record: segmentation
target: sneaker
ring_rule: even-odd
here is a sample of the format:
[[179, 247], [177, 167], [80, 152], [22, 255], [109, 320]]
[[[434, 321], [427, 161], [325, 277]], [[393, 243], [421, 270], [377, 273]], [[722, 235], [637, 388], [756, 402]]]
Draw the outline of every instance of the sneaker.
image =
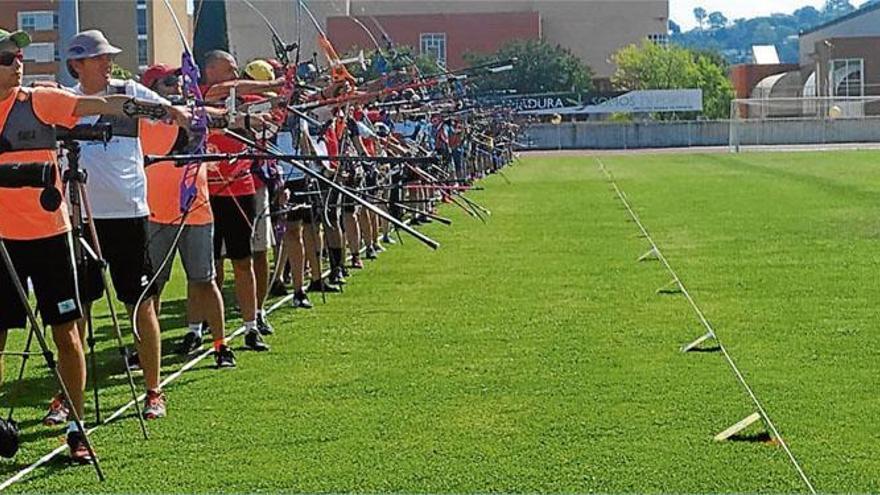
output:
[[272, 285], [269, 292], [271, 296], [276, 297], [283, 297], [288, 295], [288, 291], [283, 282], [277, 279]]
[[176, 350], [177, 354], [182, 355], [189, 355], [201, 349], [202, 345], [202, 339], [201, 335], [191, 332], [187, 332], [182, 341]]
[[139, 357], [136, 351], [129, 351], [126, 355], [126, 365], [131, 372], [142, 370], [141, 369]]
[[315, 292], [338, 293], [341, 291], [339, 287], [323, 280], [313, 280], [309, 285], [306, 290], [308, 292]]
[[398, 242], [397, 241], [387, 234], [384, 234], [381, 239], [381, 242], [385, 244], [392, 245], [396, 244]]
[[264, 315], [258, 314], [256, 321], [258, 330], [261, 335], [271, 335], [275, 333], [273, 328]]
[[248, 331], [245, 336], [245, 347], [251, 350], [258, 352], [264, 352], [270, 350], [270, 346], [265, 343], [262, 338], [259, 331]]
[[328, 282], [330, 285], [337, 286], [345, 285], [347, 282], [343, 273], [341, 269], [336, 270], [332, 271], [328, 278]]
[[291, 303], [294, 308], [313, 309], [313, 305], [308, 298], [305, 292], [301, 291], [296, 291]]
[[87, 446], [85, 436], [81, 431], [71, 431], [67, 433], [67, 444], [70, 451], [69, 455], [72, 462], [79, 464], [91, 464], [94, 460]]
[[351, 260], [351, 264], [350, 266], [355, 269], [363, 269], [364, 265], [362, 261], [359, 256], [352, 256]]
[[236, 367], [235, 357], [233, 351], [227, 345], [222, 345], [219, 350], [215, 352], [215, 361], [217, 369], [232, 368]]
[[369, 260], [373, 260], [377, 259], [377, 256], [375, 251], [373, 247], [372, 246], [365, 248], [365, 258]]
[[377, 253], [381, 253], [386, 252], [386, 249], [378, 242], [377, 242], [373, 244], [373, 250]]
[[43, 425], [48, 426], [55, 426], [66, 423], [68, 420], [70, 412], [69, 406], [61, 394], [57, 394], [53, 397], [48, 410], [42, 421]]
[[340, 278], [341, 276], [343, 279], [343, 284], [345, 283], [344, 279], [350, 276], [350, 273], [348, 269], [343, 265], [339, 267]]
[[144, 419], [151, 420], [164, 417], [166, 416], [166, 410], [165, 397], [163, 391], [153, 390], [149, 390], [148, 389], [142, 414]]

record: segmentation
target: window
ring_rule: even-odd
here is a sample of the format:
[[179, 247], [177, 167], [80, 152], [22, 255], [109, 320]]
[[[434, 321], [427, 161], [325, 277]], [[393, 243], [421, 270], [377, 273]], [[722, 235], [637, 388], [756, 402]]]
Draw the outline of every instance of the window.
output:
[[138, 56], [138, 64], [141, 69], [145, 69], [149, 64], [149, 51], [147, 39], [145, 35], [139, 35], [137, 40]]
[[149, 64], [149, 50], [148, 37], [149, 33], [146, 0], [137, 0], [136, 7], [137, 46], [138, 58], [138, 65], [141, 70], [145, 69]]
[[26, 61], [42, 63], [55, 61], [56, 48], [54, 43], [33, 43], [23, 48], [24, 57]]
[[830, 62], [830, 77], [831, 87], [833, 92], [831, 96], [848, 97], [859, 97], [864, 96], [864, 59], [837, 59]]
[[145, 0], [138, 0], [136, 7], [136, 17], [137, 34], [142, 35], [148, 35], [147, 20], [147, 15], [146, 4]]
[[420, 54], [430, 56], [435, 59], [441, 66], [445, 67], [447, 60], [447, 42], [446, 33], [422, 33], [420, 37]]
[[24, 11], [18, 13], [18, 29], [28, 31], [51, 31], [55, 29], [57, 24], [57, 14], [53, 11]]
[[664, 47], [668, 47], [669, 41], [669, 36], [666, 34], [648, 34], [648, 40], [654, 44], [660, 46]]

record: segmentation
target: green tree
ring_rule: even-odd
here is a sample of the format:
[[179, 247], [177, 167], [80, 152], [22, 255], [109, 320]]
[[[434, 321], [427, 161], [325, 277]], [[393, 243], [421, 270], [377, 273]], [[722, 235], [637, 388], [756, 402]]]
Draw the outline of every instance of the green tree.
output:
[[770, 22], [762, 21], [755, 28], [753, 34], [753, 40], [758, 44], [773, 44], [776, 39], [776, 35], [774, 27]]
[[698, 7], [693, 10], [694, 16], [697, 21], [700, 30], [702, 30], [705, 21], [707, 17], [707, 13], [706, 8]]
[[517, 40], [507, 44], [493, 54], [483, 54], [467, 53], [464, 57], [469, 64], [480, 64], [497, 60], [518, 59], [513, 70], [479, 80], [481, 89], [490, 90], [512, 89], [521, 94], [528, 94], [550, 92], [589, 92], [593, 87], [592, 83], [593, 71], [566, 48], [539, 40]]
[[[370, 52], [364, 52], [364, 58], [369, 61], [366, 71], [356, 64], [346, 65], [352, 75], [365, 81], [371, 81], [380, 78], [383, 71], [388, 72], [400, 69], [410, 68], [414, 63], [423, 76], [432, 76], [443, 72], [434, 59], [427, 55], [414, 55], [413, 47], [405, 46], [398, 46], [391, 50], [380, 54], [377, 49]], [[359, 53], [354, 49], [341, 56], [342, 59], [353, 58]], [[384, 60], [384, 66], [380, 61]]]
[[719, 11], [715, 11], [708, 15], [708, 20], [710, 28], [714, 30], [721, 29], [725, 27], [728, 23], [728, 18], [724, 14]]
[[111, 77], [117, 79], [122, 79], [124, 80], [133, 79], [134, 77], [132, 73], [126, 69], [114, 63], [113, 63], [111, 67]]
[[855, 10], [856, 10], [849, 0], [826, 0], [822, 13], [826, 15], [826, 17], [836, 17], [847, 14]]
[[[619, 90], [686, 89], [703, 89], [703, 115], [708, 118], [726, 118], [729, 114], [730, 101], [733, 97], [733, 89], [723, 66], [716, 61], [716, 57], [675, 46], [664, 48], [646, 40], [640, 45], [631, 45], [620, 50], [611, 57], [618, 68], [611, 81]], [[656, 118], [666, 119], [669, 115], [660, 115]], [[681, 115], [677, 117], [693, 117], [693, 115]]]

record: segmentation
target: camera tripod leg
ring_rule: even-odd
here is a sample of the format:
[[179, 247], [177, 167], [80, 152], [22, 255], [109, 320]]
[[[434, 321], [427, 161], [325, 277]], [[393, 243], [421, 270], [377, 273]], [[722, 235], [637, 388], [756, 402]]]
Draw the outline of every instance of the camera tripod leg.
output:
[[[92, 215], [90, 204], [84, 187], [81, 183], [79, 191], [88, 221], [89, 236], [94, 247], [93, 255], [100, 264], [100, 273], [104, 290], [104, 295], [109, 309], [114, 336], [116, 337], [118, 351], [122, 359], [133, 403], [138, 404], [138, 396], [133, 376], [127, 362], [128, 353], [123, 338], [118, 316], [110, 294], [109, 283], [106, 264], [103, 259], [99, 242]], [[145, 440], [149, 438], [144, 418], [138, 412], [137, 416], [142, 434]], [[88, 243], [83, 242], [88, 247]], [[97, 385], [95, 389], [97, 395]]]
[[[30, 349], [33, 341], [33, 335], [36, 330], [32, 325], [29, 329], [28, 335], [23, 353], [21, 354], [22, 360], [19, 370], [16, 383], [19, 384], [22, 382], [27, 363], [31, 353]], [[10, 403], [10, 409], [8, 414], [7, 421], [9, 422], [13, 421], [14, 405]]]
[[[4, 241], [0, 238], [0, 256], [6, 267], [21, 302], [25, 308], [32, 330], [32, 334], [36, 336], [48, 368], [53, 372], [59, 384], [63, 397], [69, 404], [73, 405], [67, 388], [54, 360], [54, 356], [49, 348], [33, 310], [29, 304], [27, 295], [17, 275], [15, 268]], [[76, 426], [83, 435], [84, 442], [89, 453], [93, 460], [93, 464], [100, 482], [105, 480], [99, 461], [78, 412], [75, 407], [71, 407], [71, 412]]]
[[85, 318], [87, 329], [86, 341], [89, 348], [89, 356], [90, 372], [94, 397], [96, 424], [101, 423], [101, 418], [99, 396], [99, 389], [97, 377], [97, 364], [95, 350], [96, 341], [94, 335], [93, 321], [90, 310]]

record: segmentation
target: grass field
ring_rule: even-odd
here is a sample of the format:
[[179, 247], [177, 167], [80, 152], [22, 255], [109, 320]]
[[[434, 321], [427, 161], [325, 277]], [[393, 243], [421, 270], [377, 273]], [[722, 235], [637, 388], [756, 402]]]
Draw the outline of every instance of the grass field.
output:
[[[705, 332], [683, 298], [654, 292], [670, 280], [660, 263], [634, 261], [648, 249], [592, 157], [530, 157], [507, 172], [512, 186], [494, 176], [470, 196], [494, 211], [487, 226], [447, 207], [455, 226], [424, 229], [444, 245], [433, 253], [408, 238], [353, 277], [345, 293], [308, 312], [283, 309], [272, 316], [277, 331], [270, 354], [239, 353], [239, 369], [217, 373], [207, 360], [169, 387], [169, 418], [149, 425], [153, 439], [144, 442], [132, 417], [100, 429], [93, 437], [109, 481], [100, 485], [89, 468], [42, 467], [11, 490], [50, 492], [683, 492], [803, 492], [807, 489], [780, 448], [760, 441], [760, 429], [749, 430], [740, 442], [714, 443], [712, 436], [755, 410], [718, 352], [681, 354], [678, 347]], [[877, 330], [880, 296], [880, 154], [865, 152], [827, 153], [608, 156], [602, 159], [732, 354], [817, 489], [823, 492], [880, 492], [880, 334]], [[36, 425], [53, 388], [43, 369], [33, 365], [16, 402], [27, 442], [15, 460], [0, 464], [3, 479], [60, 443], [59, 432]], [[103, 377], [105, 409], [126, 399], [118, 363]], [[179, 285], [168, 304], [164, 327], [177, 327], [182, 309]], [[101, 361], [116, 359], [108, 336], [102, 332]], [[168, 358], [165, 372], [176, 370], [181, 361]], [[167, 331], [168, 347], [182, 332]]]

